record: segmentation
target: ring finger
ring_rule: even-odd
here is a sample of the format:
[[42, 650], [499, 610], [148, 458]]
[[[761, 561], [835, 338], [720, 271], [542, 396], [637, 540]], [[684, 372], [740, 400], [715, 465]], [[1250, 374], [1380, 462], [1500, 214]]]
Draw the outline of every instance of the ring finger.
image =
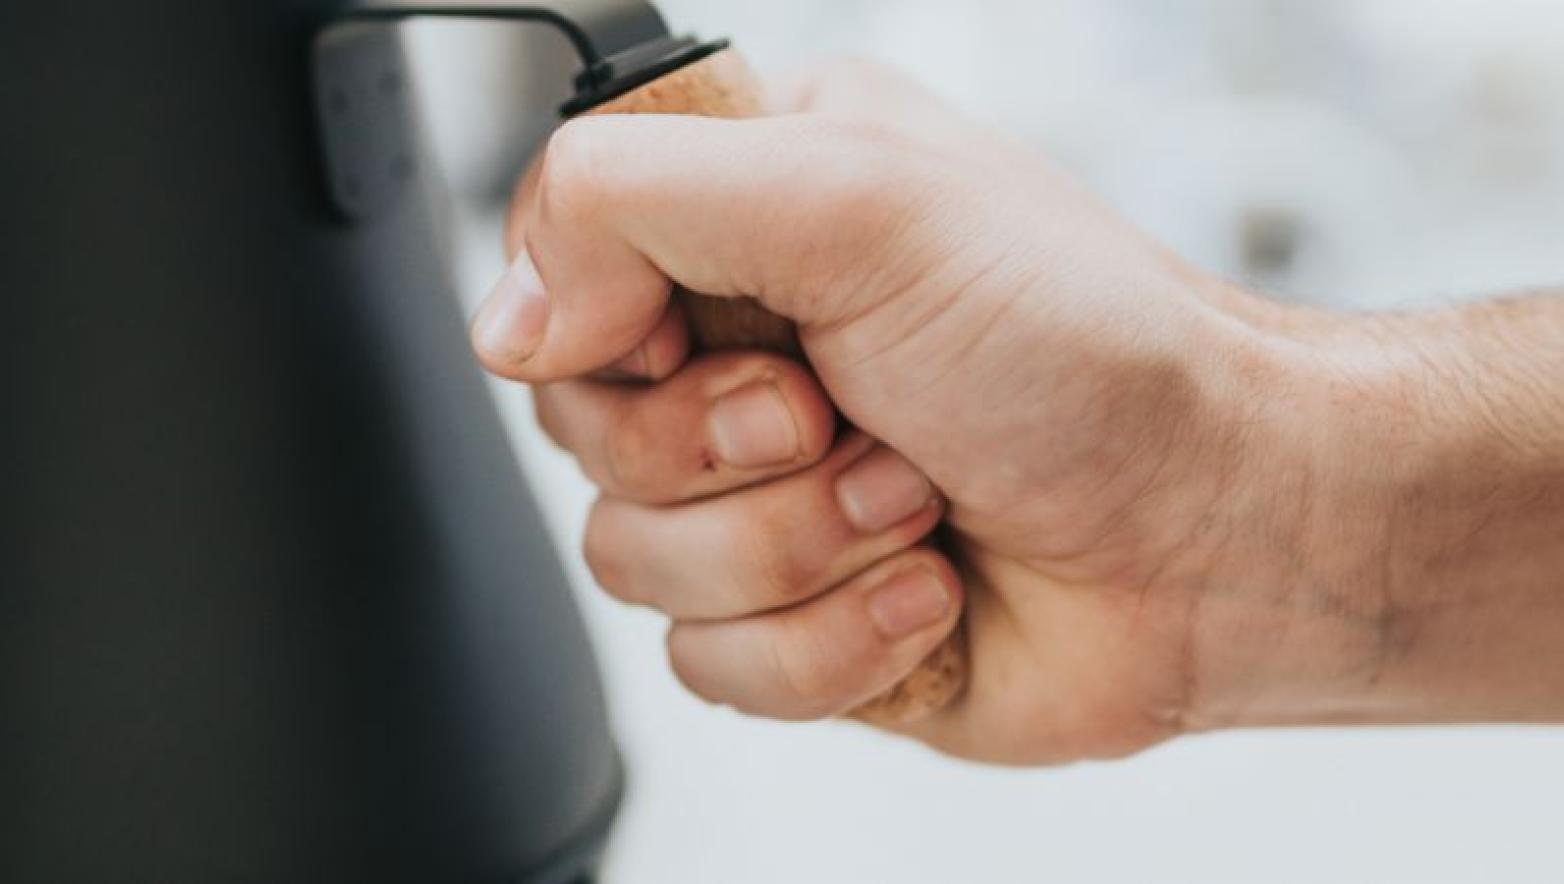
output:
[[619, 599], [656, 608], [677, 619], [714, 621], [792, 606], [828, 590], [871, 565], [918, 543], [936, 526], [943, 512], [943, 501], [922, 473], [893, 451], [858, 433], [848, 437], [818, 466], [770, 484], [680, 507], [653, 508], [611, 498], [600, 501], [589, 520], [586, 539], [586, 559], [602, 586]]

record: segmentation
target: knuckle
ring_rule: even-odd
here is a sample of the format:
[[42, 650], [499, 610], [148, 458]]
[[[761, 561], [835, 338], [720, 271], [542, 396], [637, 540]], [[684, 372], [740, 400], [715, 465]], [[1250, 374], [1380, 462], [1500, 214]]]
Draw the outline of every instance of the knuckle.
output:
[[531, 163], [513, 187], [503, 233], [506, 260], [513, 260], [526, 246], [526, 236], [529, 216], [533, 206], [544, 155], [539, 155]]
[[594, 506], [588, 518], [583, 539], [583, 558], [595, 581], [611, 596], [623, 602], [632, 603], [636, 601], [629, 585], [628, 572], [623, 566], [620, 550], [621, 544], [615, 542], [615, 531], [608, 504], [600, 499]]
[[666, 650], [671, 669], [676, 678], [685, 689], [705, 701], [714, 704], [724, 701], [698, 664], [698, 658], [686, 629], [676, 623], [668, 632], [666, 640]]
[[648, 496], [651, 490], [645, 467], [649, 441], [639, 422], [628, 418], [622, 412], [610, 424], [603, 443], [602, 483], [625, 494], [639, 498]]
[[533, 398], [533, 410], [536, 423], [545, 436], [555, 445], [563, 449], [568, 447], [556, 394], [549, 386], [543, 386], [536, 389]]
[[938, 189], [938, 174], [945, 164], [917, 139], [877, 120], [823, 115], [812, 122], [821, 156], [815, 164], [829, 180], [830, 209], [836, 217], [853, 219], [857, 234], [842, 244], [854, 250], [879, 248], [867, 254], [879, 254], [887, 244], [895, 244], [908, 221], [927, 215]]
[[591, 213], [601, 194], [601, 173], [604, 165], [601, 161], [602, 144], [601, 121], [589, 119], [573, 119], [564, 124], [550, 137], [537, 181], [537, 198], [540, 211], [546, 215], [567, 218], [578, 218]]
[[833, 148], [838, 155], [849, 161], [856, 178], [866, 175], [876, 184], [897, 178], [894, 170], [881, 172], [887, 166], [900, 166], [899, 160], [916, 153], [917, 141], [881, 119], [833, 114], [820, 116], [812, 121], [819, 137]]
[[824, 570], [807, 537], [799, 543], [798, 521], [772, 505], [753, 512], [737, 524], [738, 539], [733, 546], [742, 551], [742, 560], [750, 563], [757, 597], [751, 601], [764, 608], [782, 607], [805, 600], [814, 594]]
[[810, 719], [823, 717], [830, 714], [834, 694], [840, 681], [835, 656], [825, 644], [806, 630], [784, 627], [766, 646], [765, 662], [779, 695], [778, 714], [790, 718]]
[[754, 604], [764, 609], [784, 606], [804, 599], [808, 595], [805, 571], [785, 547], [766, 532], [751, 529], [744, 532], [747, 560], [752, 563], [755, 599]]

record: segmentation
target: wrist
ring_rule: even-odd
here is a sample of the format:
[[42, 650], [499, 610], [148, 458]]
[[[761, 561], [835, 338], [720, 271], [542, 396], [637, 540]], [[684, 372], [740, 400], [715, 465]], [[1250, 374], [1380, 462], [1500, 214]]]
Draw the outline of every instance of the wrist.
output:
[[1430, 319], [1348, 318], [1279, 309], [1269, 323], [1257, 298], [1242, 324], [1253, 332], [1247, 348], [1262, 370], [1249, 372], [1245, 442], [1219, 522], [1229, 526], [1220, 563], [1205, 579], [1194, 624], [1198, 691], [1191, 701], [1193, 727], [1552, 718], [1564, 713], [1557, 637], [1564, 626], [1563, 562], [1564, 506], [1561, 404], [1526, 400], [1532, 385], [1508, 383], [1491, 362], [1470, 351], [1469, 333], [1445, 336]]
[[1186, 557], [1206, 563], [1203, 569], [1190, 568], [1190, 691], [1187, 725], [1194, 730], [1345, 721], [1367, 715], [1365, 689], [1375, 681], [1385, 645], [1395, 641], [1399, 612], [1391, 608], [1383, 583], [1385, 512], [1395, 496], [1390, 436], [1410, 422], [1405, 415], [1386, 416], [1379, 388], [1346, 378], [1331, 349], [1317, 343], [1331, 318], [1281, 307], [1227, 288], [1222, 307], [1234, 326], [1224, 362], [1234, 366], [1226, 382], [1228, 407], [1216, 415], [1232, 439], [1217, 465], [1222, 475], [1201, 532], [1190, 539]]

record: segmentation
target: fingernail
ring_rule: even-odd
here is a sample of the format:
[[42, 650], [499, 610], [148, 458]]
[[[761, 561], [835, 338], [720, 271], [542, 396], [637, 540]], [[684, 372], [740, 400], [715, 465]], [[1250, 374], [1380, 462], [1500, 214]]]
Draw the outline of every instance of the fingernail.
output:
[[934, 499], [934, 489], [926, 477], [902, 456], [887, 448], [879, 447], [852, 466], [837, 480], [836, 491], [839, 504], [850, 524], [864, 534], [876, 534], [890, 529], [923, 511]]
[[519, 364], [531, 358], [542, 344], [549, 317], [549, 303], [537, 270], [524, 250], [495, 288], [480, 310], [476, 324], [476, 339], [485, 357], [503, 364]]
[[879, 633], [888, 641], [900, 641], [942, 620], [949, 611], [951, 600], [949, 591], [936, 575], [922, 567], [899, 573], [871, 594], [868, 604], [870, 617]]
[[726, 464], [743, 469], [752, 469], [784, 464], [798, 457], [800, 449], [799, 434], [792, 415], [781, 393], [774, 383], [767, 381], [754, 383], [722, 396], [713, 404], [709, 419], [709, 428], [716, 455]]

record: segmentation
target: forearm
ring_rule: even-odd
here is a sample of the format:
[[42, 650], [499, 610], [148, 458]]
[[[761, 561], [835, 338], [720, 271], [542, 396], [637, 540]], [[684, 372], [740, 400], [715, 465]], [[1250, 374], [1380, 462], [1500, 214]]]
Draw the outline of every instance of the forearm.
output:
[[[1271, 439], [1285, 454], [1268, 453], [1259, 467], [1276, 479], [1248, 503], [1251, 513], [1264, 513], [1244, 540], [1277, 588], [1270, 604], [1231, 611], [1215, 606], [1227, 627], [1207, 627], [1208, 638], [1235, 627], [1259, 637], [1252, 648], [1236, 638], [1233, 650], [1210, 653], [1242, 671], [1220, 674], [1209, 724], [1230, 725], [1349, 722], [1564, 721], [1564, 297], [1537, 296], [1421, 314], [1346, 318], [1287, 312], [1260, 333], [1305, 375], [1271, 410]], [[1251, 326], [1264, 309], [1249, 304]]]

